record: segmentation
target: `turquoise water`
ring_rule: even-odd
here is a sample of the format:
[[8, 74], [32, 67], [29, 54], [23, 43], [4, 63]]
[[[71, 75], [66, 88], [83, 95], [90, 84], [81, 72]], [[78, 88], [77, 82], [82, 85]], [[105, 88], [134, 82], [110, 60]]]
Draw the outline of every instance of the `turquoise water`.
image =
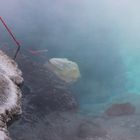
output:
[[[65, 57], [78, 63], [81, 73], [81, 77], [78, 82], [74, 84], [74, 93], [80, 104], [84, 108], [99, 103], [105, 102], [115, 96], [127, 93], [140, 93], [139, 81], [140, 69], [139, 60], [139, 29], [140, 31], [139, 22], [139, 7], [137, 6], [139, 2], [135, 0], [134, 2], [125, 0], [121, 1], [109, 1], [111, 0], [104, 1], [98, 0], [90, 1], [92, 0], [83, 1], [75, 0], [77, 1], [69, 0], [65, 1], [63, 0], [59, 1], [42, 0], [38, 5], [32, 1], [21, 1], [15, 0], [7, 10], [1, 7], [1, 15], [15, 34], [22, 45], [22, 51], [29, 55], [35, 61], [39, 61], [45, 63], [49, 58], [56, 57]], [[6, 42], [8, 47], [14, 47], [15, 46], [2, 26], [0, 27], [2, 34], [0, 47], [2, 47]], [[39, 50], [42, 49], [48, 49], [47, 54], [32, 55], [29, 51], [32, 50]], [[3, 5], [7, 6], [7, 2], [3, 2]]]
[[[140, 82], [139, 78], [140, 74], [139, 56], [139, 47], [137, 46], [126, 50], [126, 52], [122, 52], [123, 58], [124, 56], [124, 64], [126, 68], [127, 85], [127, 91], [131, 93], [135, 93], [139, 94], [140, 92], [139, 82]], [[127, 55], [126, 53], [127, 51]]]
[[[73, 94], [77, 101], [79, 106], [79, 112], [84, 115], [95, 116], [103, 113], [110, 104], [126, 101], [138, 103], [137, 98], [140, 93], [140, 61], [139, 63], [140, 55], [140, 29], [139, 6], [140, 2], [137, 0], [132, 1], [130, 0], [85, 0], [42, 0], [38, 3], [36, 3], [32, 0], [29, 1], [25, 0], [24, 1], [14, 0], [8, 8], [8, 10], [2, 7], [7, 6], [7, 2], [3, 2], [4, 6], [0, 6], [0, 11], [1, 15], [5, 20], [20, 42], [22, 47], [21, 53], [29, 57], [35, 62], [42, 65], [47, 62], [49, 58], [67, 58], [78, 63], [81, 74], [81, 78], [77, 82], [70, 86]], [[2, 34], [0, 37], [0, 46], [2, 49], [5, 43], [10, 49], [16, 47], [2, 26], [0, 24], [0, 31]], [[47, 49], [48, 53], [41, 53], [34, 55], [30, 53], [30, 50], [42, 50]]]

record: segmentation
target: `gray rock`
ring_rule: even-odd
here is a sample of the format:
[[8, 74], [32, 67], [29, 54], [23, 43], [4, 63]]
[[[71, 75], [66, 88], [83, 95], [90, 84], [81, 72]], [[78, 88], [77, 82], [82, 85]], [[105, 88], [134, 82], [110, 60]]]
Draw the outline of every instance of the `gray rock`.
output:
[[77, 135], [79, 135], [77, 136], [84, 139], [87, 138], [92, 138], [101, 137], [105, 137], [107, 133], [100, 125], [100, 124], [92, 122], [93, 121], [88, 121], [81, 123], [79, 126]]
[[36, 63], [32, 61], [26, 57], [21, 56], [18, 60], [19, 61], [19, 65], [23, 73], [24, 77], [24, 81], [25, 81], [24, 85], [29, 89], [30, 89], [29, 93], [27, 93], [23, 92], [23, 93], [28, 101], [28, 105], [26, 106], [29, 113], [30, 112], [34, 112], [37, 116], [37, 113], [42, 115], [43, 114], [45, 115], [54, 111], [61, 111], [76, 110], [78, 107], [77, 101], [76, 100], [72, 94], [71, 91], [66, 83], [62, 81], [58, 78], [49, 70], [44, 67], [40, 63]]
[[17, 64], [11, 58], [6, 55], [1, 51], [0, 52], [0, 140], [10, 140], [8, 131], [7, 130], [7, 123], [11, 120], [12, 120], [15, 115], [18, 115], [22, 113], [21, 106], [21, 92], [19, 87], [17, 86], [20, 85], [23, 81], [22, 74], [20, 70], [18, 68]]
[[105, 113], [109, 116], [118, 116], [131, 115], [135, 113], [135, 106], [134, 106], [130, 103], [123, 103], [121, 104], [114, 104], [105, 111]]

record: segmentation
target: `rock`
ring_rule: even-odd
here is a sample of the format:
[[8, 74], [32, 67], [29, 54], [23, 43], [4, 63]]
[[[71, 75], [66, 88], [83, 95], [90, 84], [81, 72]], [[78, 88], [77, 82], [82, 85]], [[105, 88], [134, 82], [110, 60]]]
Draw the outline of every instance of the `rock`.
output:
[[[20, 55], [18, 58], [19, 66], [21, 69], [23, 73], [24, 79], [24, 86], [26, 86], [26, 90], [28, 89], [28, 93], [24, 91], [23, 90], [24, 100], [27, 100], [24, 106], [26, 114], [28, 113], [28, 117], [32, 117], [34, 115], [36, 116], [32, 118], [40, 117], [38, 118], [42, 117], [47, 114], [49, 114], [55, 111], [68, 111], [77, 110], [78, 106], [77, 102], [72, 93], [70, 89], [66, 83], [61, 80], [52, 72], [48, 69], [47, 69], [42, 65], [39, 63], [31, 61], [28, 57]], [[23, 88], [24, 89], [25, 91], [25, 88]]]
[[22, 110], [21, 109], [21, 92], [19, 87], [17, 86], [20, 85], [21, 85], [23, 81], [22, 74], [23, 73], [19, 70], [17, 65], [15, 61], [14, 61], [9, 57], [6, 55], [1, 51], [0, 52], [0, 140], [10, 140], [9, 135], [7, 129], [7, 123], [11, 120], [12, 120], [15, 115], [17, 115], [21, 114]]
[[79, 68], [77, 64], [77, 63], [74, 62], [69, 60], [66, 58], [52, 58], [43, 66], [45, 66], [51, 70], [53, 73], [54, 71], [54, 74], [67, 83], [72, 83], [76, 81], [78, 81], [76, 80], [80, 77], [80, 73]]
[[18, 66], [16, 62], [9, 57], [4, 53], [1, 51], [0, 52], [0, 73], [2, 73], [8, 76], [15, 84], [19, 85], [23, 83], [22, 73], [21, 70], [18, 69]]
[[108, 134], [107, 133], [100, 125], [100, 124], [92, 122], [93, 121], [88, 121], [81, 123], [79, 126], [77, 135], [79, 135], [77, 136], [84, 139], [89, 138], [104, 137]]
[[135, 113], [135, 106], [134, 106], [130, 103], [122, 103], [120, 104], [114, 104], [105, 111], [105, 113], [109, 116], [118, 116], [131, 115]]

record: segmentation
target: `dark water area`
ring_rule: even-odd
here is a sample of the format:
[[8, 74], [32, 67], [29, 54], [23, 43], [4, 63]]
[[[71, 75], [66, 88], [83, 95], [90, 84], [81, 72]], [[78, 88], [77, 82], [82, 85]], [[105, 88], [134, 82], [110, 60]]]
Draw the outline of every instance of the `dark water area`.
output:
[[[45, 68], [39, 61], [35, 61], [25, 54], [20, 53], [17, 59], [19, 66], [23, 72], [23, 76], [25, 81], [22, 88], [23, 100], [22, 102], [23, 106], [23, 114], [9, 126], [10, 136], [15, 140], [25, 140], [29, 139], [34, 140], [83, 140], [88, 140], [89, 138], [93, 140], [97, 140], [101, 139], [106, 140], [106, 139], [113, 140], [124, 138], [131, 140], [132, 138], [139, 139], [138, 131], [134, 131], [133, 129], [139, 129], [139, 119], [140, 110], [138, 109], [139, 105], [139, 95], [124, 93], [126, 94], [119, 94], [116, 96], [110, 95], [109, 99], [109, 94], [103, 97], [105, 93], [103, 94], [91, 96], [95, 99], [89, 99], [92, 97], [85, 97], [85, 101], [82, 101], [78, 92], [83, 91], [80, 89], [76, 89], [81, 85], [80, 81], [74, 84], [74, 86], [67, 84], [54, 75], [50, 70]], [[128, 102], [133, 106], [129, 105], [124, 106], [125, 110], [120, 113], [115, 111], [116, 116], [110, 117], [105, 114], [105, 112], [112, 104], [119, 103], [125, 103]], [[88, 102], [88, 107], [84, 108], [86, 106], [85, 102]], [[121, 131], [123, 131], [125, 135], [119, 136], [121, 135]], [[115, 109], [113, 107], [113, 112]], [[117, 115], [122, 114], [124, 115]]]
[[[4, 19], [21, 44], [21, 51], [16, 60], [20, 68], [23, 72], [24, 84], [22, 88], [23, 94], [23, 115], [9, 127], [11, 137], [15, 140], [91, 140], [139, 140], [139, 134], [140, 124], [139, 117], [140, 113], [139, 106], [140, 91], [139, 80], [140, 73], [139, 54], [140, 50], [139, 33], [140, 29], [139, 12], [139, 6], [140, 2], [136, 0], [132, 1], [128, 0], [117, 1], [108, 0], [104, 1], [100, 0], [58, 0], [40, 0], [40, 2], [21, 0], [15, 0], [11, 2], [5, 1], [1, 3], [0, 10], [1, 15]], [[77, 63], [80, 69], [81, 77], [74, 83], [70, 85], [61, 80], [51, 71], [43, 66], [51, 58], [67, 58]], [[0, 23], [0, 49], [4, 50], [11, 58], [15, 52], [16, 46], [2, 25]], [[106, 110], [114, 104], [117, 105], [111, 110], [116, 110], [117, 117], [111, 117], [106, 115]], [[47, 52], [33, 53], [34, 51], [47, 50]], [[117, 114], [124, 114], [120, 116]]]

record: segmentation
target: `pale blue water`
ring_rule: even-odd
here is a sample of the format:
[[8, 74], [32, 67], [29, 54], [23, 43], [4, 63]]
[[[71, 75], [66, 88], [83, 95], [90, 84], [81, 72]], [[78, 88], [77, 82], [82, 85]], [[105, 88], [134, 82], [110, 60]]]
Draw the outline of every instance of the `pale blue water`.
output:
[[[63, 1], [65, 0], [58, 1], [42, 0], [39, 4], [32, 2], [15, 0], [7, 10], [1, 7], [1, 15], [15, 34], [22, 45], [23, 50], [27, 52], [31, 49], [48, 49], [48, 54], [41, 54], [34, 56], [29, 53], [35, 61], [40, 59], [47, 60], [53, 57], [66, 57], [78, 63], [81, 71], [81, 79], [75, 85], [75, 93], [82, 107], [94, 104], [96, 102], [103, 102], [114, 96], [126, 93], [140, 93], [139, 80], [140, 71], [139, 56], [139, 47], [140, 43], [139, 38], [139, 29], [140, 31], [139, 22], [139, 7], [137, 6], [139, 2], [135, 0], [134, 2], [125, 0], [121, 1], [114, 1], [106, 0], [108, 1], [95, 0], [81, 1], [77, 0], [75, 1], [71, 0]], [[6, 42], [8, 47], [15, 46], [4, 29], [1, 24], [1, 48]], [[7, 2], [3, 2], [3, 7], [7, 5]]]
[[[29, 55], [32, 59], [38, 63], [45, 63], [49, 58], [58, 57], [64, 57], [76, 62], [79, 66], [81, 74], [81, 78], [77, 82], [73, 84], [72, 89], [74, 97], [77, 99], [79, 106], [79, 112], [85, 115], [95, 115], [102, 113], [108, 105], [114, 102], [125, 100], [127, 96], [131, 95], [140, 94], [140, 53], [140, 31], [139, 6], [140, 2], [137, 0], [132, 1], [130, 0], [85, 0], [42, 0], [36, 3], [32, 0], [30, 2], [26, 0], [22, 1], [14, 0], [8, 8], [8, 9], [2, 8], [10, 2], [3, 2], [0, 10], [1, 14], [22, 44], [22, 48], [21, 52], [25, 52], [25, 55]], [[5, 42], [8, 43], [8, 47], [15, 46], [1, 25], [0, 26], [0, 32], [2, 33], [0, 37], [0, 47], [2, 47]], [[34, 50], [43, 49], [48, 49], [48, 52], [33, 56], [29, 51], [30, 49]], [[122, 95], [125, 99], [121, 99]], [[116, 98], [118, 99], [117, 101], [113, 100]], [[135, 102], [134, 98], [132, 102]], [[131, 101], [129, 96], [129, 101]]]

